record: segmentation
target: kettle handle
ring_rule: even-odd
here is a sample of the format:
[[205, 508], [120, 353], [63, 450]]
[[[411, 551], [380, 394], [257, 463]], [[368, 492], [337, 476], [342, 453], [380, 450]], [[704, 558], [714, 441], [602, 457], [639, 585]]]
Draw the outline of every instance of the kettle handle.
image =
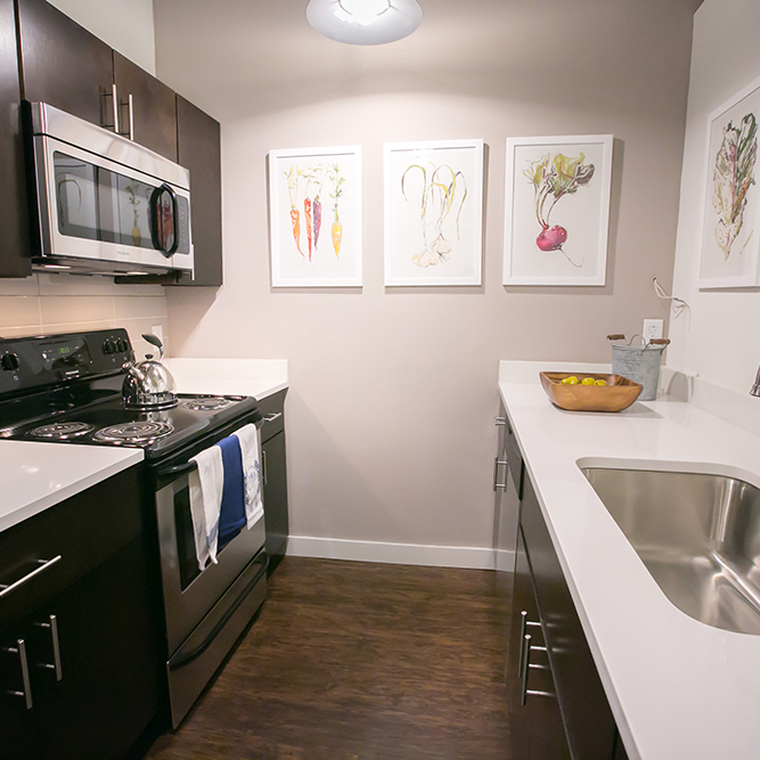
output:
[[163, 345], [160, 339], [155, 335], [151, 333], [147, 333], [140, 336], [145, 340], [159, 349], [161, 360], [163, 357]]

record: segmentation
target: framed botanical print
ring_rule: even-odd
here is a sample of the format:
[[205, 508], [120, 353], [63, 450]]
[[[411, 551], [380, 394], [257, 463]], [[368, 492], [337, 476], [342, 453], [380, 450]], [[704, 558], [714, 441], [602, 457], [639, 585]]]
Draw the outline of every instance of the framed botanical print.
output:
[[483, 246], [483, 180], [484, 142], [479, 140], [469, 140], [388, 144], [384, 145], [385, 237], [385, 286], [424, 286], [481, 285]]
[[760, 269], [758, 258], [760, 247], [760, 189], [757, 185], [758, 120], [760, 116], [760, 77], [710, 114], [707, 127], [707, 172], [704, 196], [700, 266], [698, 282], [700, 289], [749, 287], [760, 286]]
[[505, 229], [503, 285], [557, 285], [600, 286], [605, 285], [613, 141], [612, 135], [586, 135], [507, 138], [505, 205]]
[[271, 266], [273, 287], [329, 287], [362, 285], [361, 148], [357, 146], [331, 148], [273, 150], [268, 153]]

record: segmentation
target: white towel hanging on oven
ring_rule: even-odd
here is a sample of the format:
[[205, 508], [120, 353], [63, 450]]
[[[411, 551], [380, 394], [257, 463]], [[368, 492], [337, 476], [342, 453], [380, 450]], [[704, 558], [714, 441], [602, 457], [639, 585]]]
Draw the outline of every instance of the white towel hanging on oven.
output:
[[256, 522], [264, 516], [261, 473], [260, 436], [258, 428], [253, 424], [247, 424], [234, 433], [240, 444], [244, 480], [245, 509], [247, 529], [251, 529]]
[[192, 458], [198, 467], [189, 473], [190, 510], [193, 525], [196, 554], [200, 571], [204, 570], [209, 560], [217, 564], [217, 550], [224, 475], [222, 453], [218, 446], [211, 446]]

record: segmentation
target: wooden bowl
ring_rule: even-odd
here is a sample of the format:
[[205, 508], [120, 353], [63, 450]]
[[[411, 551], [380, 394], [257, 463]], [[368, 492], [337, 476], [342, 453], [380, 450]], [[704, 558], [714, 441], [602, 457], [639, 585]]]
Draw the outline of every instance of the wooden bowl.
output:
[[[584, 411], [617, 412], [627, 408], [636, 401], [643, 389], [642, 385], [616, 374], [553, 372], [540, 372], [539, 376], [543, 388], [549, 398], [556, 406], [569, 411]], [[562, 384], [561, 380], [572, 375], [580, 381], [588, 377], [606, 380], [607, 386]]]

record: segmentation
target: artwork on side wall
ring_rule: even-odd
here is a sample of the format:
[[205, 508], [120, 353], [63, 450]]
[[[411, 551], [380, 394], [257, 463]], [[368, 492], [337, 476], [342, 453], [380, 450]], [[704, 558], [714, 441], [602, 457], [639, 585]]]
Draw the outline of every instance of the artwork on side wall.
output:
[[760, 189], [757, 184], [758, 121], [760, 117], [760, 77], [717, 109], [708, 117], [707, 138], [707, 172], [703, 210], [702, 239], [699, 278], [699, 289], [720, 288], [751, 287], [760, 285], [760, 269], [758, 259], [760, 247]]
[[273, 287], [341, 287], [362, 285], [361, 170], [361, 148], [357, 146], [330, 148], [273, 150], [268, 153], [271, 266]]
[[605, 285], [613, 142], [613, 135], [568, 136], [508, 138], [506, 160], [505, 229], [503, 284], [508, 285], [555, 285], [600, 286]]
[[402, 286], [480, 285], [482, 266], [484, 141], [472, 140], [384, 144], [385, 243], [385, 286]]

